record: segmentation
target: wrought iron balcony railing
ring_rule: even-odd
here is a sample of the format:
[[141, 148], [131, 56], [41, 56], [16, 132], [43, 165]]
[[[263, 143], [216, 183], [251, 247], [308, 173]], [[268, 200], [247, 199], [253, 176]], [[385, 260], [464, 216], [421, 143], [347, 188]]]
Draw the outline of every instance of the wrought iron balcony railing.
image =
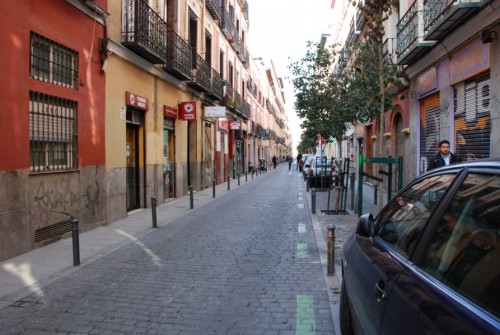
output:
[[222, 12], [222, 17], [220, 23], [220, 27], [223, 32], [225, 36], [231, 43], [234, 42], [235, 34], [235, 26], [232, 18], [227, 10], [223, 9]]
[[244, 119], [248, 120], [250, 117], [250, 112], [251, 108], [249, 103], [243, 99], [242, 101], [242, 105], [241, 109], [242, 115], [244, 118]]
[[195, 62], [195, 66], [192, 71], [193, 75], [192, 77], [192, 81], [189, 81], [188, 84], [193, 87], [202, 92], [209, 92], [211, 89], [211, 69], [207, 61], [200, 56], [199, 54], [194, 55]]
[[397, 52], [396, 47], [397, 39], [395, 38], [386, 38], [383, 43], [383, 57], [385, 62], [389, 64], [397, 64]]
[[172, 32], [168, 32], [168, 44], [167, 60], [164, 69], [176, 77], [181, 80], [190, 80], [192, 76], [192, 49], [190, 45], [185, 41], [175, 32], [171, 31]]
[[209, 95], [218, 100], [222, 100], [223, 98], [223, 89], [222, 78], [218, 72], [213, 69], [210, 71], [212, 72], [211, 81], [211, 88], [208, 94]]
[[408, 10], [398, 23], [397, 26], [397, 42], [398, 64], [402, 65], [406, 65], [410, 64], [414, 61], [424, 52], [429, 50], [434, 45], [435, 41], [428, 41], [424, 40], [424, 31], [423, 8], [423, 0], [417, 0]]
[[361, 31], [365, 23], [364, 17], [362, 11], [358, 9], [356, 15], [356, 21], [355, 30], [360, 31]]
[[206, 6], [208, 10], [212, 16], [215, 20], [220, 20], [222, 16], [222, 7], [221, 0], [206, 0]]
[[142, 57], [154, 64], [160, 64], [164, 63], [167, 56], [167, 23], [143, 0], [123, 0], [123, 14], [124, 20], [122, 34], [122, 44]]
[[424, 0], [424, 22], [425, 38], [428, 40], [441, 40], [458, 27], [471, 16], [475, 14], [484, 4], [487, 1], [477, 0]]

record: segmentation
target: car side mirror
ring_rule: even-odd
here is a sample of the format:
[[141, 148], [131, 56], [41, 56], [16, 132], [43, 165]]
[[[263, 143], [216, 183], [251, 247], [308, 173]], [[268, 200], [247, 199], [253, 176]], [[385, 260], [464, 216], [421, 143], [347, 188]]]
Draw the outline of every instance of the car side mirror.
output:
[[370, 237], [374, 236], [374, 224], [373, 215], [371, 214], [367, 214], [363, 215], [359, 218], [357, 226], [356, 231], [357, 234], [363, 237]]

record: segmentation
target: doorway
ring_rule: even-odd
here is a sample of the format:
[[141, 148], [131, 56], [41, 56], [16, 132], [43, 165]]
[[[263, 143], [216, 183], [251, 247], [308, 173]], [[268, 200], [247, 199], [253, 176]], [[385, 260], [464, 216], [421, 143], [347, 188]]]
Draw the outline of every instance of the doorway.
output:
[[126, 134], [126, 199], [127, 211], [131, 211], [140, 207], [140, 201], [139, 164], [138, 144], [139, 142], [139, 127], [134, 125], [127, 125]]

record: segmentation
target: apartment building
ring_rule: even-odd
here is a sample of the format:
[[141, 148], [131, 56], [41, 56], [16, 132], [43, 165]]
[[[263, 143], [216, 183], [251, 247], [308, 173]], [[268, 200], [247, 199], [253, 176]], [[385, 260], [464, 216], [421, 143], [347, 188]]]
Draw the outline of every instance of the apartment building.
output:
[[246, 171], [248, 162], [261, 156], [270, 157], [292, 150], [286, 122], [282, 82], [268, 61], [256, 64], [245, 45], [249, 31], [248, 3], [242, 0], [49, 0], [43, 1], [21, 0], [4, 4], [0, 23], [7, 38], [2, 41], [2, 60], [6, 66], [0, 98], [4, 111], [1, 126], [3, 138], [0, 165], [0, 261], [49, 243], [68, 235], [71, 230], [70, 217], [77, 218], [81, 232], [109, 223], [151, 206], [153, 198], [159, 204], [187, 194], [190, 186], [197, 191]]
[[[383, 135], [380, 140], [376, 118], [367, 123], [357, 122], [354, 137], [355, 158], [359, 153], [373, 157], [378, 151], [376, 146], [383, 145], [384, 156], [404, 156], [404, 185], [417, 176], [427, 171], [428, 161], [436, 154], [438, 141], [446, 139], [451, 142], [453, 152], [460, 156], [463, 161], [500, 155], [498, 145], [500, 134], [498, 130], [500, 83], [500, 43], [496, 35], [500, 32], [500, 1], [461, 0], [457, 1], [424, 0], [392, 1], [392, 13], [385, 23], [384, 58], [398, 67], [399, 81], [394, 88], [393, 108], [385, 113]], [[347, 1], [338, 0], [331, 3], [344, 22], [350, 22], [349, 32], [341, 37], [346, 53], [341, 59], [346, 65], [349, 58], [349, 45], [363, 39], [366, 26], [360, 10], [354, 7]]]

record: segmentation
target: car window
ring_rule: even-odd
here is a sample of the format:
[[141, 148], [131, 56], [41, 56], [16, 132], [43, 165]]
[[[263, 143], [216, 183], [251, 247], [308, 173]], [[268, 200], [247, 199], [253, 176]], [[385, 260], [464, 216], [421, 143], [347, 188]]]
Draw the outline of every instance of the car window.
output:
[[445, 174], [427, 178], [413, 185], [395, 198], [384, 210], [379, 216], [378, 220], [378, 236], [391, 245], [400, 253], [405, 257], [409, 257], [414, 248], [416, 242], [427, 220], [437, 204], [455, 177], [455, 174]]
[[493, 175], [470, 174], [466, 179], [451, 202], [438, 226], [424, 259], [423, 270], [427, 272], [448, 286], [498, 317], [500, 317], [500, 269], [498, 265], [500, 261], [500, 176]]

